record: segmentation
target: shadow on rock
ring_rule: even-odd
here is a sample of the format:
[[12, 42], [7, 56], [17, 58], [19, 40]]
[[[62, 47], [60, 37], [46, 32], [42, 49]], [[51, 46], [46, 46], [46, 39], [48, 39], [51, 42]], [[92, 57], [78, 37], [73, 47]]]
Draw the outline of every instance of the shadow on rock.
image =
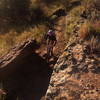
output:
[[29, 55], [29, 56], [23, 59], [23, 64], [19, 65], [19, 67], [16, 71], [16, 72], [3, 82], [4, 88], [7, 92], [7, 95], [5, 100], [16, 100], [18, 96], [18, 99], [21, 100], [40, 100], [42, 96], [44, 96], [46, 91], [48, 87], [49, 82], [52, 71], [51, 70], [47, 64], [41, 57], [36, 54], [32, 54], [34, 55]]
[[11, 51], [0, 59], [1, 60], [0, 65], [0, 81], [4, 82], [3, 83], [3, 87], [7, 94], [5, 100], [17, 100], [18, 97], [18, 100], [40, 100], [45, 94], [49, 84], [49, 82], [51, 75], [52, 71], [46, 61], [36, 53], [35, 52], [38, 46], [35, 41], [33, 41], [29, 40], [13, 48], [12, 49]]

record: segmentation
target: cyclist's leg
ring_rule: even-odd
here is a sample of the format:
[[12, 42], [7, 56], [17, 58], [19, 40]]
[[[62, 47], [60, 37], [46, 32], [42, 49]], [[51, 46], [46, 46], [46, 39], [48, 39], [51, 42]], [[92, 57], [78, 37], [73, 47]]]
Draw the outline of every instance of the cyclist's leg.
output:
[[50, 56], [53, 56], [53, 41], [51, 40], [49, 51], [50, 52]]
[[53, 52], [53, 46], [54, 48], [53, 43], [55, 41], [52, 41], [51, 50], [50, 52], [52, 57], [54, 55]]
[[50, 54], [50, 43], [48, 43], [47, 46], [47, 58], [46, 56], [47, 62], [49, 62]]
[[50, 44], [47, 49], [47, 54], [49, 58], [50, 55]]
[[53, 53], [53, 47], [52, 45], [51, 52], [51, 56], [55, 55]]
[[46, 57], [48, 63], [49, 60], [49, 48], [47, 44], [47, 56]]
[[47, 42], [47, 54], [49, 54], [50, 43], [50, 39], [48, 39]]

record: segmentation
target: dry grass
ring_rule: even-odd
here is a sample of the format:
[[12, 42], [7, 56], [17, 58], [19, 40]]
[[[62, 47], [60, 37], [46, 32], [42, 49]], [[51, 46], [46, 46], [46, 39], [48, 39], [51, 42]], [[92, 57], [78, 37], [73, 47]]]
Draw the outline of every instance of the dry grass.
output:
[[85, 22], [81, 27], [79, 31], [80, 35], [79, 33], [81, 39], [90, 39], [93, 35], [100, 34], [100, 22], [98, 21], [97, 21], [93, 23], [91, 22]]
[[87, 40], [88, 45], [90, 46], [91, 52], [96, 52], [94, 51], [98, 52], [96, 51], [100, 52], [100, 21], [97, 21], [93, 23], [89, 22], [82, 25], [79, 32], [80, 34], [80, 38], [84, 40]]
[[11, 48], [17, 44], [19, 44], [23, 42], [24, 41], [25, 41], [30, 38], [32, 39], [36, 39], [39, 43], [41, 40], [43, 35], [46, 31], [46, 27], [43, 25], [38, 25], [40, 26], [28, 29], [28, 31], [25, 30], [24, 32], [20, 33], [17, 32], [12, 30], [8, 33], [4, 34], [1, 34], [0, 37], [0, 56], [4, 55], [7, 51], [8, 52]]
[[0, 55], [4, 55], [2, 54], [5, 53], [12, 47], [10, 46], [13, 46], [15, 42], [14, 38], [15, 40], [16, 34], [16, 33], [12, 31], [10, 32], [8, 33], [10, 34], [6, 34], [2, 35], [4, 34], [0, 35]]
[[97, 54], [95, 53], [100, 54], [100, 35], [99, 37], [97, 36], [95, 37], [93, 36], [88, 43], [90, 47], [91, 51], [91, 53], [94, 53]]
[[93, 26], [97, 34], [98, 32], [100, 35], [100, 21], [95, 21], [97, 22], [94, 22]]
[[77, 17], [81, 15], [85, 9], [86, 8], [82, 5], [80, 5], [76, 7], [71, 10], [70, 13], [72, 16]]
[[80, 35], [79, 33], [81, 39], [88, 39], [86, 38], [90, 37], [92, 29], [93, 29], [93, 25], [92, 27], [91, 23], [87, 22], [85, 23], [81, 26], [81, 27], [79, 31]]

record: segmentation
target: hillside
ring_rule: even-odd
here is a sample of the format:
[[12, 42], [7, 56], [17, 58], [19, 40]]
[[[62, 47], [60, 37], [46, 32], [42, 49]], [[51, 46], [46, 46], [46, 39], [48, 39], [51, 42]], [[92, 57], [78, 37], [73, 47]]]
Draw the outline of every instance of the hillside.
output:
[[[100, 74], [100, 5], [100, 0], [64, 0], [66, 1], [58, 0], [52, 0], [50, 1], [46, 0], [40, 1], [42, 0], [31, 0], [29, 1], [25, 0], [19, 1], [21, 0], [15, 1], [11, 0], [11, 2], [5, 2], [1, 0], [1, 4], [6, 4], [0, 7], [1, 12], [0, 13], [1, 24], [0, 27], [0, 100], [59, 100], [100, 100], [100, 80], [99, 82]], [[57, 38], [57, 43], [54, 49], [54, 57], [51, 57], [48, 63], [46, 57], [47, 53], [46, 42], [43, 38], [45, 34], [51, 26], [57, 31], [55, 31]], [[9, 5], [8, 9], [6, 5]], [[16, 6], [13, 4], [16, 3]], [[16, 11], [14, 12], [11, 11]]]
[[[100, 80], [99, 82], [100, 74], [100, 34], [99, 28], [100, 26], [98, 14], [100, 17], [100, 11], [94, 8], [94, 6], [90, 6], [91, 9], [86, 9], [86, 10], [82, 12], [82, 6], [80, 6], [73, 9], [72, 10], [66, 18], [67, 18], [67, 30], [69, 26], [72, 29], [67, 31], [71, 32], [69, 41], [63, 53], [59, 58], [57, 61], [57, 62], [54, 67], [53, 72], [51, 77], [50, 82], [45, 98], [45, 100], [99, 100], [100, 98]], [[95, 11], [95, 15], [94, 16], [92, 15], [93, 11]], [[81, 12], [80, 12], [79, 8], [81, 8]], [[77, 13], [74, 11], [78, 11]], [[73, 14], [74, 16], [74, 17], [72, 16]]]
[[[94, 48], [93, 52], [92, 53], [91, 49], [86, 41], [80, 41], [80, 39], [76, 39], [73, 43], [70, 43], [66, 48], [62, 55], [59, 58], [57, 62], [54, 67], [52, 75], [50, 81], [49, 87], [47, 91], [45, 99], [48, 100], [99, 100], [100, 98], [100, 80], [99, 82], [100, 74], [100, 44], [97, 44], [99, 43], [100, 43], [100, 40], [97, 41], [99, 42], [95, 45], [98, 45], [98, 49]], [[98, 39], [99, 39], [100, 39], [100, 35], [99, 33]], [[94, 42], [93, 40], [92, 42]]]

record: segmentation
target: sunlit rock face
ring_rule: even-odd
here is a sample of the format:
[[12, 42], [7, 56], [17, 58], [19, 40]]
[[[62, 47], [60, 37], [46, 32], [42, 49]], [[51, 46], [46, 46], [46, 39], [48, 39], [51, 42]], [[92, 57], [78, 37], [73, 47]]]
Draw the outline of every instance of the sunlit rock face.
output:
[[46, 94], [45, 99], [48, 100], [92, 100], [99, 100], [100, 98], [100, 79], [99, 81], [100, 75], [100, 54], [99, 52], [91, 53], [91, 51], [89, 47], [85, 41], [81, 41], [77, 40], [77, 41], [72, 43], [68, 46], [66, 48], [63, 54], [61, 55], [56, 64], [54, 67], [53, 73], [50, 82], [49, 87]]

